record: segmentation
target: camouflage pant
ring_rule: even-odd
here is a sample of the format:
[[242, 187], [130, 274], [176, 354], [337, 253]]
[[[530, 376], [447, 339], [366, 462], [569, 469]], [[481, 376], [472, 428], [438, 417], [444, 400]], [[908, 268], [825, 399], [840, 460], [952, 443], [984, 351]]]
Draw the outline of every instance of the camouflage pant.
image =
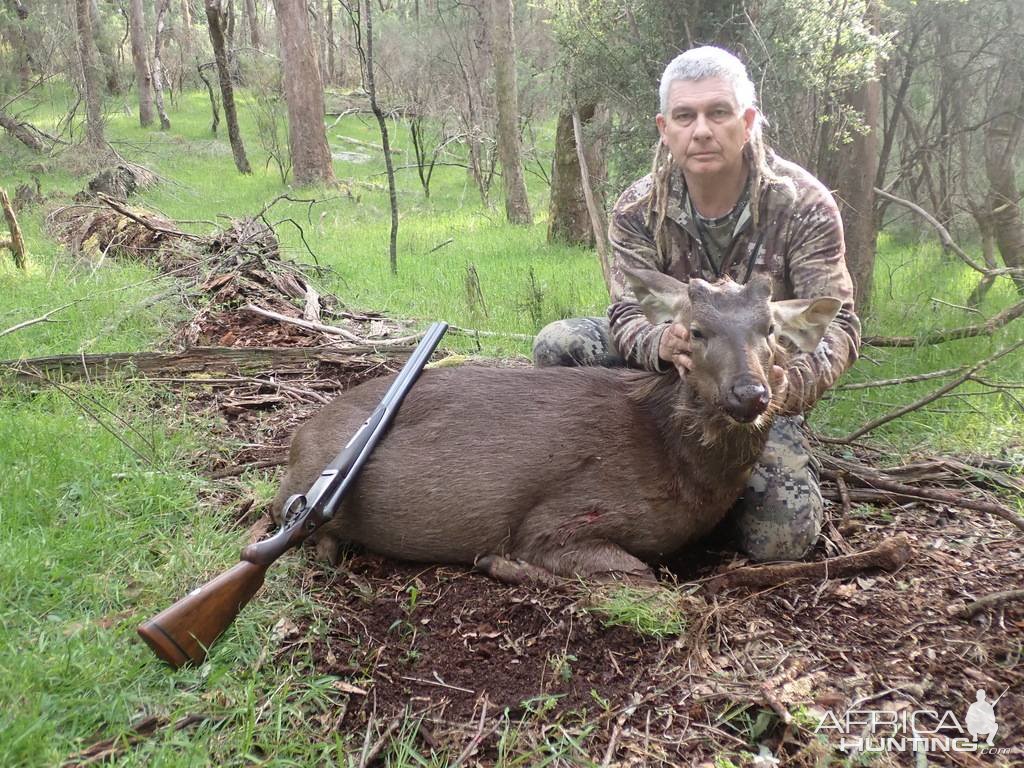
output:
[[[752, 473], [747, 490], [733, 509], [730, 519], [739, 547], [756, 561], [801, 559], [819, 537], [823, 516], [823, 504], [818, 483], [818, 469], [802, 430], [803, 417], [777, 417], [770, 431], [768, 442]], [[535, 338], [533, 350], [534, 363], [536, 367], [592, 365], [611, 367], [625, 365], [625, 361], [615, 348], [610, 336], [608, 320], [604, 318], [573, 318], [548, 324]]]

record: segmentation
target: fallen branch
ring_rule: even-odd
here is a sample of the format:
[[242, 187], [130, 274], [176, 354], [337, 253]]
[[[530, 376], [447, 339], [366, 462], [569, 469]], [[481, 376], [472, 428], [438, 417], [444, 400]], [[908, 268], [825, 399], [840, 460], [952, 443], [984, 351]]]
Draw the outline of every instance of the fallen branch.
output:
[[155, 233], [177, 237], [199, 243], [205, 243], [207, 238], [167, 227], [157, 223], [143, 215], [134, 212], [124, 204], [100, 192], [96, 197], [113, 210]]
[[34, 152], [41, 153], [45, 150], [42, 141], [29, 130], [24, 124], [4, 113], [0, 111], [0, 127], [3, 127], [9, 134], [22, 143]]
[[993, 593], [985, 596], [965, 606], [958, 611], [956, 615], [964, 619], [970, 619], [985, 609], [998, 606], [1011, 601], [1024, 600], [1024, 589], [1018, 589]]
[[742, 567], [714, 577], [707, 583], [706, 588], [713, 595], [724, 589], [739, 587], [769, 587], [800, 579], [821, 580], [847, 577], [864, 571], [870, 568], [879, 568], [890, 572], [898, 569], [912, 557], [912, 550], [909, 538], [904, 533], [882, 541], [877, 547], [852, 554], [810, 563], [791, 563]]
[[[1024, 345], [1024, 339], [1010, 346], [1000, 350], [970, 367], [958, 378], [946, 384], [927, 395], [909, 404], [894, 410], [867, 423], [845, 437], [838, 439], [823, 438], [823, 441], [833, 443], [849, 443], [881, 426], [922, 407], [938, 399], [972, 378], [974, 374], [998, 359], [1015, 351]], [[1019, 306], [1024, 307], [1024, 301]]]
[[342, 328], [338, 327], [287, 316], [252, 304], [247, 304], [242, 309], [266, 318], [282, 323], [296, 326], [308, 330], [332, 335], [336, 335], [354, 343], [367, 344], [366, 340]]
[[[1010, 509], [997, 503], [976, 500], [968, 498], [961, 493], [916, 487], [883, 478], [879, 476], [858, 478], [867, 488], [908, 499], [935, 501], [962, 508], [970, 509], [992, 515], [1007, 521], [1024, 532], [1024, 517]], [[829, 470], [822, 470], [822, 477], [833, 479], [837, 474]], [[848, 480], [857, 475], [847, 474], [844, 479]]]
[[960, 339], [992, 334], [996, 330], [1024, 315], [1024, 299], [999, 313], [983, 323], [953, 329], [937, 330], [929, 333], [922, 337], [906, 336], [868, 336], [863, 338], [862, 344], [877, 347], [912, 347], [942, 343]]

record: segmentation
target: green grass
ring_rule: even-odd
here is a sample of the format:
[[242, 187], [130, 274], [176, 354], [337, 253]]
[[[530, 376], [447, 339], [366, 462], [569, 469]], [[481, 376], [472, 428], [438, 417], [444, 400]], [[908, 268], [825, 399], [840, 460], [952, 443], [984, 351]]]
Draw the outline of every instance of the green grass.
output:
[[[340, 704], [331, 680], [313, 678], [267, 658], [271, 628], [281, 616], [311, 615], [317, 632], [317, 607], [298, 591], [293, 557], [272, 569], [267, 590], [247, 608], [202, 668], [170, 674], [133, 635], [138, 622], [234, 562], [243, 536], [215, 487], [192, 470], [214, 456], [207, 419], [186, 410], [177, 396], [140, 383], [114, 382], [4, 391], [0, 408], [0, 765], [53, 765], [100, 739], [126, 734], [130, 724], [153, 714], [173, 721], [193, 713], [210, 719], [179, 732], [166, 729], [124, 753], [123, 765], [341, 764], [361, 747], [361, 734], [339, 733], [325, 726]], [[545, 243], [545, 185], [528, 176], [536, 223], [530, 227], [507, 226], [500, 208], [485, 208], [464, 168], [439, 167], [427, 200], [412, 169], [399, 171], [400, 232], [397, 277], [387, 267], [388, 212], [381, 156], [337, 137], [377, 142], [376, 125], [350, 116], [330, 131], [332, 149], [369, 152], [368, 163], [336, 162], [338, 188], [292, 191], [293, 196], [320, 198], [316, 206], [282, 201], [270, 211], [286, 255], [308, 262], [299, 227], [320, 264], [332, 267], [324, 286], [355, 309], [374, 309], [425, 324], [435, 319], [494, 332], [531, 334], [553, 318], [603, 313], [607, 300], [594, 253]], [[0, 256], [0, 330], [72, 301], [49, 321], [0, 337], [0, 359], [155, 348], [186, 313], [167, 281], [143, 266], [110, 259], [100, 269], [74, 260], [45, 234], [41, 208], [20, 217], [32, 253], [26, 274]], [[171, 109], [172, 131], [141, 130], [132, 112], [108, 103], [108, 134], [121, 154], [156, 171], [164, 180], [135, 200], [207, 234], [230, 217], [251, 215], [284, 190], [274, 167], [267, 170], [255, 139], [250, 100], [242, 93], [242, 130], [255, 172], [250, 178], [236, 174], [226, 139], [209, 135], [206, 95], [185, 93]], [[867, 333], [909, 334], [976, 321], [973, 315], [929, 302], [929, 298], [962, 304], [975, 279], [962, 265], [943, 261], [935, 247], [900, 244], [883, 236], [876, 280], [876, 313], [867, 319]], [[1004, 395], [979, 395], [942, 401], [869, 436], [898, 452], [909, 448], [1023, 454], [1020, 404]], [[846, 381], [886, 378], [954, 366], [981, 358], [1020, 336], [1019, 322], [992, 337], [910, 350], [868, 350]], [[0, 134], [0, 185], [10, 190], [36, 176], [53, 207], [82, 187], [88, 159], [74, 154], [41, 160]], [[838, 435], [939, 385], [928, 383], [836, 394], [817, 407], [812, 423], [821, 431]], [[509, 720], [501, 732], [501, 762], [509, 766], [585, 759], [582, 749], [564, 732], [538, 748]], [[655, 634], [674, 635], [683, 629], [679, 615], [626, 595], [609, 619]], [[444, 756], [423, 754], [408, 721], [387, 751], [391, 765], [444, 765]], [[32, 120], [51, 129], [69, 102], [66, 90], [47, 90]], [[483, 337], [478, 351], [491, 356], [525, 354], [529, 344], [511, 338]], [[1024, 354], [988, 369], [990, 379], [1024, 381]], [[241, 480], [227, 490], [267, 498], [273, 483], [262, 475]], [[999, 284], [981, 308], [987, 317], [1016, 300], [1005, 284]], [[408, 132], [394, 124], [399, 166], [412, 155]], [[483, 305], [468, 296], [465, 277], [471, 265], [479, 276]], [[464, 351], [478, 350], [476, 340], [449, 335], [445, 345]]]

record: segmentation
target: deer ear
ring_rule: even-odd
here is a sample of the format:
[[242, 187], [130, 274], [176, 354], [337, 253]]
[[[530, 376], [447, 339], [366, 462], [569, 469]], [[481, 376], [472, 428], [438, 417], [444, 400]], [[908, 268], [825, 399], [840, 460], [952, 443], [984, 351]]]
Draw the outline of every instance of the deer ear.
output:
[[772, 302], [770, 306], [778, 336], [787, 339], [801, 352], [813, 352], [822, 338], [828, 326], [836, 316], [842, 305], [840, 300], [830, 297], [813, 299], [801, 299]]
[[688, 322], [690, 302], [687, 285], [665, 274], [652, 270], [640, 270], [622, 269], [632, 288], [645, 315], [652, 324], [679, 321]]

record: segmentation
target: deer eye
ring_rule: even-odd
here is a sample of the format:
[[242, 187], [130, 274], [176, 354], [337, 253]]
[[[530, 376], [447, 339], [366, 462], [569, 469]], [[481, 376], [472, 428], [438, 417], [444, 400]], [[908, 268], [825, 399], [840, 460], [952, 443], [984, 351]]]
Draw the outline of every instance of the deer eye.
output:
[[700, 341], [707, 339], [705, 335], [699, 328], [694, 327], [690, 329], [690, 336], [691, 340]]
[[775, 334], [776, 328], [775, 324], [774, 323], [769, 326], [767, 334], [768, 338], [769, 337], [773, 336]]

